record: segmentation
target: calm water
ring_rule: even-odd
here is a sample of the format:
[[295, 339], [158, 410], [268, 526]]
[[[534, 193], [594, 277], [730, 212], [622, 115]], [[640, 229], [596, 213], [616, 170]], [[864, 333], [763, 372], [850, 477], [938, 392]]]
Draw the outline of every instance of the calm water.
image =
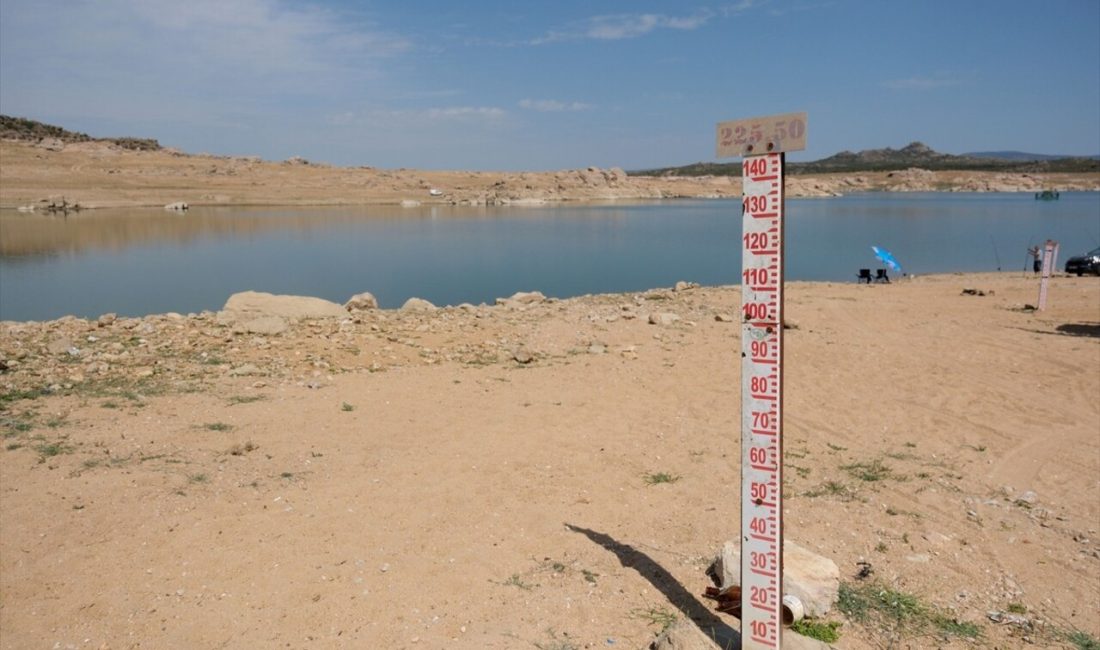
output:
[[[69, 314], [91, 318], [107, 311], [127, 315], [219, 309], [231, 293], [248, 290], [317, 296], [343, 303], [351, 294], [371, 290], [384, 307], [396, 307], [414, 295], [441, 305], [486, 302], [523, 290], [538, 290], [555, 297], [640, 290], [687, 280], [713, 285], [739, 282], [740, 205], [735, 201], [677, 201], [652, 203], [510, 208], [310, 208], [194, 209], [182, 215], [155, 210], [93, 211], [67, 217], [0, 213], [0, 320], [42, 320]], [[1100, 193], [1062, 193], [1060, 201], [1036, 202], [1030, 194], [874, 194], [788, 201], [788, 280], [854, 281], [856, 269], [879, 266], [869, 248], [874, 244], [891, 250], [908, 273], [1024, 269], [1028, 245], [1050, 237], [1062, 243], [1062, 259], [1100, 246]]]

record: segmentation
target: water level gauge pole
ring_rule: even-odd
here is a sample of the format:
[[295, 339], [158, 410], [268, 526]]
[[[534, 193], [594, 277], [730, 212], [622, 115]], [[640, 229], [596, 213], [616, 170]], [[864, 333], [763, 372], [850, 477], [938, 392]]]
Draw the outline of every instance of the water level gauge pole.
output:
[[794, 113], [720, 123], [717, 128], [719, 157], [742, 156], [742, 190], [741, 431], [741, 619], [742, 649], [780, 649], [782, 632], [783, 535], [782, 512], [783, 420], [784, 194], [784, 152], [805, 149], [806, 113]]

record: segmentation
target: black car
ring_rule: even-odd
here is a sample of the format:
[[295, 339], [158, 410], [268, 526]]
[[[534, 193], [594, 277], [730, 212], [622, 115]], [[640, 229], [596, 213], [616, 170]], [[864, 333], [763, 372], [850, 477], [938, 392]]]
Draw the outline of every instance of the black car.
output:
[[1085, 255], [1073, 257], [1067, 260], [1065, 270], [1067, 274], [1075, 274], [1080, 276], [1086, 273], [1100, 275], [1100, 248], [1096, 248]]

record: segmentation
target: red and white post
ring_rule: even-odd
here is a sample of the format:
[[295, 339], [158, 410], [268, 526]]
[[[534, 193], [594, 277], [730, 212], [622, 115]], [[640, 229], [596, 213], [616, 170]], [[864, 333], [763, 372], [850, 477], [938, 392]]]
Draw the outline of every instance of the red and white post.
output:
[[743, 161], [742, 318], [741, 344], [742, 372], [742, 497], [741, 522], [742, 648], [780, 648], [782, 614], [782, 516], [783, 278], [784, 207], [783, 184], [784, 153], [745, 157]]
[[806, 113], [794, 113], [720, 123], [718, 127], [718, 157], [743, 156], [742, 169], [743, 194], [742, 214], [741, 447], [741, 622], [742, 647], [746, 650], [780, 649], [782, 633], [783, 534], [782, 511], [783, 420], [784, 152], [805, 149]]

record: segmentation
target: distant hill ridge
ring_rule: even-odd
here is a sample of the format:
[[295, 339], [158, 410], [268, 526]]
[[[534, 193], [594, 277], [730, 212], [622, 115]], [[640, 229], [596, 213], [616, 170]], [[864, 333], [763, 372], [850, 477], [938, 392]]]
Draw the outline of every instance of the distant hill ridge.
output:
[[[793, 174], [848, 173], [880, 171], [897, 171], [915, 167], [936, 171], [956, 170], [965, 171], [988, 171], [1036, 173], [1100, 171], [1100, 158], [1040, 156], [1036, 158], [1011, 158], [985, 154], [969, 154], [957, 155], [940, 153], [920, 142], [913, 142], [901, 149], [888, 148], [863, 150], [859, 152], [843, 151], [822, 160], [800, 163], [787, 163], [788, 170]], [[741, 176], [741, 163], [705, 163], [701, 162], [684, 166], [629, 172], [636, 175], [690, 176], [706, 175]]]
[[24, 118], [0, 115], [0, 139], [24, 141], [38, 143], [48, 139], [54, 139], [66, 143], [93, 142], [104, 142], [111, 143], [123, 148], [133, 150], [158, 150], [162, 148], [157, 140], [128, 137], [106, 138], [94, 138], [86, 134], [67, 130], [63, 128]]

